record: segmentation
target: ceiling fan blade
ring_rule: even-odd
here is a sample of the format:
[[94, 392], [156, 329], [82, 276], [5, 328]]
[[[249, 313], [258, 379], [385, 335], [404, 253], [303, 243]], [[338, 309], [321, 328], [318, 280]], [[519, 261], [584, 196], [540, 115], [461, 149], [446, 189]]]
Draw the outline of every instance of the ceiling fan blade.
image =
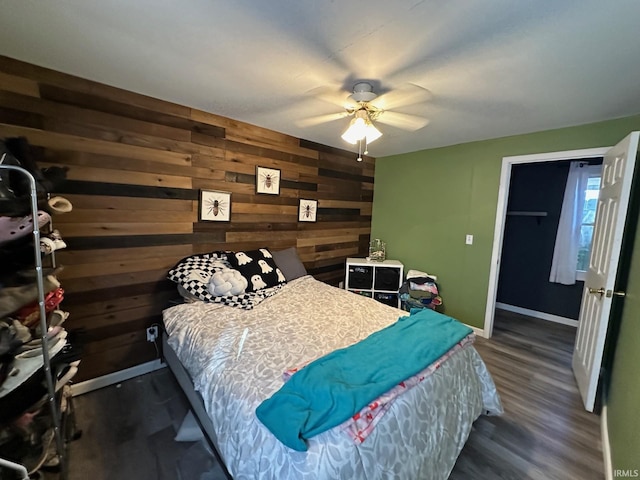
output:
[[386, 93], [382, 94], [370, 102], [369, 103], [375, 107], [382, 110], [393, 110], [405, 106], [412, 105], [424, 102], [430, 99], [432, 96], [431, 92], [425, 88], [412, 83], [408, 83]]
[[377, 118], [377, 122], [385, 124], [402, 129], [410, 131], [416, 131], [426, 126], [430, 122], [427, 118], [419, 116], [390, 111], [385, 111]]
[[355, 109], [358, 105], [356, 102], [348, 98], [349, 93], [339, 87], [322, 86], [311, 89], [307, 93], [308, 95], [324, 101], [341, 108], [350, 109]]
[[320, 124], [337, 120], [348, 116], [348, 112], [345, 111], [341, 112], [321, 115], [299, 120], [295, 122], [297, 126], [302, 127], [308, 127], [315, 126]]

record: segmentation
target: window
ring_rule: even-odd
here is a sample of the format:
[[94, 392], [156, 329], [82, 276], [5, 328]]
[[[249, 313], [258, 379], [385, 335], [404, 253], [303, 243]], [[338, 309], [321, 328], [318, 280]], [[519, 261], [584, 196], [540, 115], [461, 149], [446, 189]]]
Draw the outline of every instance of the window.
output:
[[580, 230], [580, 240], [578, 250], [577, 268], [578, 274], [578, 280], [584, 280], [589, 266], [589, 259], [591, 246], [593, 235], [596, 212], [601, 179], [599, 174], [590, 174], [588, 179], [582, 216], [582, 220]]
[[590, 165], [582, 161], [571, 161], [560, 216], [551, 266], [549, 281], [566, 285], [574, 285], [577, 280], [585, 280], [592, 240], [599, 192], [602, 165]]

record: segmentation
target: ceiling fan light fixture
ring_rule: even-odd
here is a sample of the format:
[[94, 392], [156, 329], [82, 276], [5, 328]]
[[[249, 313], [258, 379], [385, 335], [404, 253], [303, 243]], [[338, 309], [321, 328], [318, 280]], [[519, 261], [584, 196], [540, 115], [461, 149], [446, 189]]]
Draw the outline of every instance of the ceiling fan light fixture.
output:
[[355, 117], [351, 121], [347, 130], [343, 133], [342, 138], [346, 141], [352, 144], [356, 144], [357, 141], [361, 140], [365, 137], [366, 133], [368, 118], [367, 114], [365, 110], [359, 110], [355, 112]]
[[366, 127], [366, 133], [365, 135], [366, 139], [368, 145], [382, 136], [382, 132], [381, 132], [371, 123], [369, 123]]
[[[374, 84], [380, 89], [381, 81], [373, 80], [358, 80], [353, 86], [352, 91], [344, 101], [338, 101], [338, 92], [335, 87], [319, 87], [313, 90], [320, 92], [322, 98], [343, 107], [344, 111], [340, 113], [321, 115], [307, 119], [311, 121], [300, 122], [301, 126], [311, 126], [330, 121], [347, 116], [351, 117], [348, 126], [341, 136], [344, 141], [352, 145], [357, 145], [359, 155], [358, 160], [362, 161], [362, 154], [367, 155], [368, 145], [375, 141], [382, 136], [382, 132], [373, 124], [379, 122], [400, 129], [414, 131], [421, 129], [429, 123], [428, 119], [421, 116], [395, 111], [398, 107], [423, 102], [432, 97], [427, 89], [415, 84], [410, 83], [393, 90], [386, 89], [379, 93], [374, 93]], [[340, 88], [341, 94], [345, 91]]]
[[359, 118], [352, 119], [348, 128], [342, 135], [343, 140], [344, 140], [351, 144], [355, 144], [365, 136], [366, 132], [366, 125], [365, 121]]
[[372, 123], [365, 108], [355, 112], [355, 118], [352, 119], [349, 126], [342, 136], [343, 140], [355, 145], [357, 142], [366, 138], [367, 143], [371, 143], [380, 137], [382, 134]]

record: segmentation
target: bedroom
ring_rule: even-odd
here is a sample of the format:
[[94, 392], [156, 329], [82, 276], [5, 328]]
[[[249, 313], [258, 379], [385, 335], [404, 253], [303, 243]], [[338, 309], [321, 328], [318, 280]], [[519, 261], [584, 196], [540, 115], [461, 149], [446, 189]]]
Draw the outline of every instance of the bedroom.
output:
[[[296, 143], [298, 138], [309, 138], [313, 130], [292, 136], [279, 133], [286, 128], [264, 129], [219, 116], [231, 99], [216, 97], [216, 82], [223, 73], [214, 68], [204, 68], [205, 80], [198, 80], [199, 66], [185, 65], [168, 46], [161, 65], [188, 72], [193, 80], [181, 101], [159, 94], [176, 82], [155, 73], [156, 91], [142, 90], [143, 82], [128, 88], [93, 64], [91, 73], [57, 63], [65, 48], [86, 64], [93, 54], [106, 66], [114, 52], [103, 47], [110, 34], [92, 28], [106, 19], [92, 15], [89, 7], [69, 4], [78, 17], [55, 9], [47, 13], [58, 22], [70, 16], [87, 45], [74, 49], [71, 28], [49, 45], [25, 27], [41, 22], [33, 3], [13, 4], [14, 15], [3, 15], [2, 54], [25, 63], [2, 58], [3, 86], [3, 137], [25, 134], [33, 144], [46, 147], [50, 162], [72, 166], [64, 195], [72, 201], [76, 210], [58, 221], [70, 248], [60, 254], [71, 326], [87, 328], [87, 341], [78, 381], [93, 379], [155, 361], [155, 347], [146, 341], [145, 327], [157, 322], [174, 290], [164, 277], [177, 260], [189, 254], [221, 248], [240, 249], [259, 246], [267, 232], [275, 249], [296, 246], [310, 274], [335, 285], [342, 278], [345, 257], [364, 253], [369, 237], [386, 239], [390, 256], [414, 267], [439, 273], [449, 314], [483, 329], [501, 157], [505, 156], [613, 145], [640, 124], [640, 106], [633, 103], [636, 90], [613, 92], [598, 85], [597, 95], [608, 95], [599, 115], [565, 123], [546, 121], [523, 130], [483, 138], [507, 137], [468, 143], [462, 132], [451, 128], [448, 144], [379, 154], [373, 148], [398, 148], [399, 139], [386, 134], [372, 146], [372, 154], [383, 160], [359, 163], [338, 137], [344, 127], [333, 125], [323, 141]], [[631, 292], [638, 287], [638, 268], [633, 268], [621, 325], [624, 331], [614, 374], [610, 428], [613, 455], [621, 466], [635, 450], [634, 426], [626, 420], [638, 395], [634, 346], [639, 340], [638, 328], [629, 320], [640, 307]], [[492, 54], [495, 44], [520, 38], [512, 29], [500, 30], [498, 24], [509, 19], [507, 13], [461, 37], [448, 37], [439, 29], [441, 56], [423, 54], [422, 60], [435, 66], [426, 85], [438, 100], [437, 82], [449, 85], [458, 109], [469, 108], [482, 94], [459, 90], [474, 81], [447, 71], [447, 55], [463, 60]], [[228, 228], [197, 221], [197, 190], [203, 186], [232, 192], [232, 220]], [[305, 101], [304, 91], [329, 83], [326, 78], [344, 81], [340, 56], [323, 55], [322, 31], [303, 23], [309, 32], [306, 56], [324, 66], [326, 75], [309, 82], [310, 72], [297, 93]], [[412, 65], [410, 57], [376, 57], [382, 66], [369, 70], [373, 52], [383, 46], [372, 41], [361, 55], [354, 51], [347, 64], [359, 75], [378, 78], [402, 64]], [[281, 49], [289, 41], [285, 24], [291, 17], [276, 18], [267, 11], [247, 20], [247, 30], [265, 24], [251, 46], [272, 36]], [[282, 168], [282, 194], [272, 197], [255, 195], [255, 165]], [[121, 48], [131, 47], [127, 65], [140, 65], [145, 54], [136, 32], [134, 14], [129, 25], [105, 24], [112, 31], [123, 32]], [[297, 198], [309, 192], [322, 193], [317, 223], [297, 229]], [[411, 223], [414, 204], [409, 195], [398, 195], [398, 185], [408, 192], [428, 186], [430, 199], [426, 223]], [[265, 117], [286, 115], [266, 95], [243, 102], [244, 111], [258, 110]], [[208, 92], [210, 110], [201, 107], [191, 116], [189, 93], [197, 89]], [[246, 62], [225, 63], [229, 73], [246, 79], [253, 71]], [[245, 95], [250, 95], [252, 83], [276, 83], [264, 67], [256, 78], [248, 78]], [[331, 112], [331, 108], [310, 98], [303, 116]], [[493, 119], [505, 116], [506, 101], [500, 104], [493, 93], [494, 104], [485, 106]], [[434, 116], [432, 123], [416, 134], [421, 139], [442, 136]], [[264, 62], [273, 60], [236, 55], [237, 44], [231, 44], [222, 54]], [[467, 232], [475, 234], [475, 244], [466, 250], [462, 239]], [[161, 42], [167, 30], [149, 32], [151, 42]], [[104, 87], [77, 77], [91, 78], [123, 89]], [[483, 43], [478, 41], [493, 28], [500, 33]], [[633, 57], [636, 44], [617, 46]], [[571, 9], [568, 2], [563, 12], [547, 9], [565, 19]], [[354, 35], [365, 29], [364, 22], [355, 22]], [[233, 141], [234, 149], [222, 147], [222, 138]], [[540, 13], [537, 22], [549, 21], [553, 15]], [[67, 73], [58, 73], [32, 67], [31, 63]], [[139, 96], [134, 90], [166, 101]], [[202, 148], [209, 154], [191, 156]], [[340, 146], [337, 151], [318, 144]], [[532, 103], [543, 100], [539, 91]], [[160, 15], [151, 8], [144, 14]], [[411, 240], [420, 238], [419, 249]]]

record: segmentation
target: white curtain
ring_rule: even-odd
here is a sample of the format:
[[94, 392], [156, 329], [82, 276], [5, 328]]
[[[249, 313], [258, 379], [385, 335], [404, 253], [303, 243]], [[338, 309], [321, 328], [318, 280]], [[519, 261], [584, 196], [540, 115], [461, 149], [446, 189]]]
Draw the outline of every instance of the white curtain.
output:
[[571, 285], [576, 284], [576, 272], [582, 220], [587, 184], [590, 172], [589, 165], [584, 162], [577, 161], [571, 162], [564, 195], [559, 224], [557, 232], [549, 282]]

